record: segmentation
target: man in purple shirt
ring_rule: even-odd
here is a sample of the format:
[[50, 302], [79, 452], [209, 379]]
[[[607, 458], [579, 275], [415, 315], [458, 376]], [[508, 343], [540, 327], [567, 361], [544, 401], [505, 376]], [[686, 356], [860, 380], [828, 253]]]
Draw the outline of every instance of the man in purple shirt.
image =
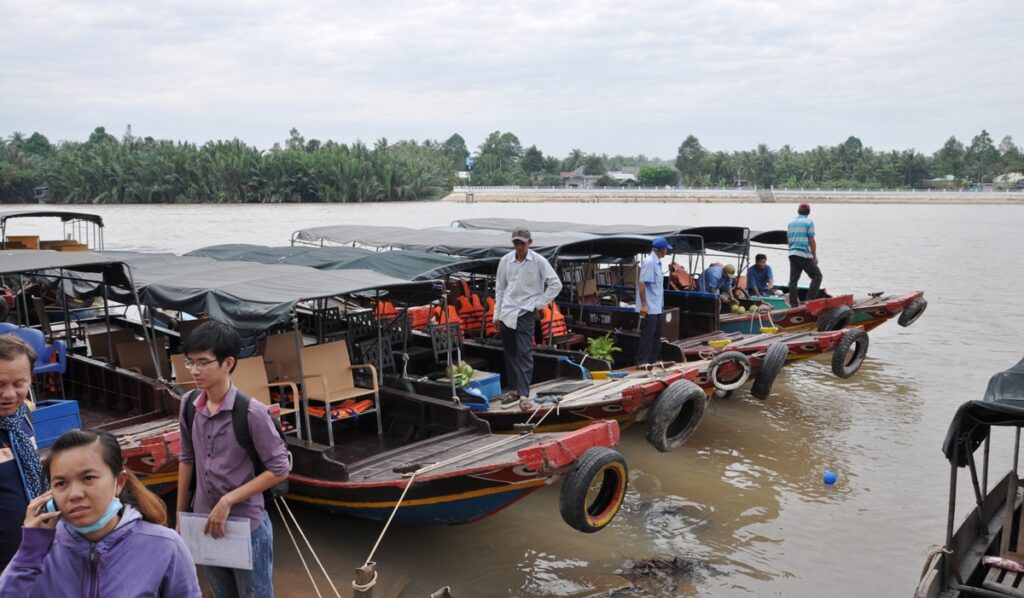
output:
[[[177, 511], [208, 515], [205, 532], [215, 538], [224, 537], [227, 516], [249, 519], [252, 532], [252, 571], [220, 567], [204, 566], [205, 575], [217, 598], [240, 597], [272, 597], [273, 542], [271, 525], [265, 507], [262, 493], [286, 478], [288, 470], [287, 450], [271, 418], [267, 407], [255, 400], [248, 401], [247, 419], [255, 456], [263, 463], [264, 471], [256, 475], [252, 456], [238, 441], [234, 433], [232, 413], [239, 390], [232, 384], [230, 376], [238, 358], [241, 342], [236, 330], [218, 322], [211, 321], [198, 326], [184, 342], [185, 364], [191, 371], [198, 390], [184, 397], [179, 421], [182, 432], [179, 463]], [[190, 435], [185, 418], [185, 401], [191, 401], [195, 409]], [[189, 489], [195, 471], [195, 489]]]

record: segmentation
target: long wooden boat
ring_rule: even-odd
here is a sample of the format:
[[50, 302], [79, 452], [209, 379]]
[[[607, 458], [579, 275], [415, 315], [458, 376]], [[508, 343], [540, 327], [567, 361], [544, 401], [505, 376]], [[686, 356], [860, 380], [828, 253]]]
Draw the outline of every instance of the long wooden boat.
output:
[[[960, 406], [950, 425], [942, 449], [950, 464], [949, 503], [944, 543], [930, 550], [914, 598], [955, 598], [979, 596], [994, 598], [1018, 597], [1024, 593], [1024, 522], [1021, 518], [1021, 506], [1024, 501], [1024, 488], [1020, 481], [1019, 465], [1021, 429], [1024, 421], [1024, 359], [1013, 367], [992, 377], [982, 400], [966, 402]], [[971, 478], [970, 511], [957, 527], [958, 470], [965, 467], [969, 470]], [[1012, 453], [1008, 446], [994, 457], [990, 431], [992, 425], [1015, 428]], [[988, 484], [990, 462], [1012, 463], [1011, 469], [989, 489]], [[983, 445], [984, 449], [980, 464], [974, 455]]]
[[[565, 478], [560, 507], [567, 524], [586, 532], [598, 531], [613, 519], [621, 504], [628, 481], [625, 460], [610, 448], [618, 444], [619, 430], [616, 422], [603, 422], [568, 433], [542, 435], [529, 430], [521, 436], [497, 436], [467, 407], [383, 387], [371, 411], [341, 422], [327, 421], [311, 430], [306, 401], [300, 401], [303, 436], [291, 435], [286, 441], [294, 463], [290, 497], [360, 517], [383, 518], [409, 483], [408, 503], [403, 502], [396, 516], [401, 521], [424, 524], [472, 522], [495, 513], [543, 485]], [[232, 264], [197, 258], [120, 254], [118, 259], [86, 252], [71, 254], [37, 251], [3, 253], [0, 275], [59, 270], [68, 277], [67, 286], [85, 293], [103, 281], [122, 284], [118, 292], [108, 288], [102, 294], [146, 296], [148, 306], [182, 310], [200, 296], [206, 309], [236, 326], [270, 325], [294, 319], [296, 303], [304, 298], [339, 295], [393, 284], [392, 291], [409, 283], [372, 273], [334, 275], [303, 267]], [[71, 351], [63, 381], [66, 397], [77, 402], [83, 425], [106, 428], [118, 437], [130, 468], [158, 492], [175, 488], [180, 441], [177, 419], [183, 392], [164, 378], [159, 355], [169, 343], [152, 325], [141, 327], [156, 375], [143, 375], [87, 354], [85, 345]], [[327, 425], [338, 432], [328, 443]]]

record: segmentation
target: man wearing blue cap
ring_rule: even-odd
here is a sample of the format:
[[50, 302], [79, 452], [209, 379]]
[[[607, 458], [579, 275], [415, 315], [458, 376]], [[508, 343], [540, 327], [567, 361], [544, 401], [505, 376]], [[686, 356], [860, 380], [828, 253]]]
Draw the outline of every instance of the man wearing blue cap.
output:
[[662, 260], [672, 248], [664, 237], [656, 237], [652, 243], [652, 251], [642, 263], [637, 288], [636, 310], [640, 315], [640, 335], [636, 360], [638, 365], [653, 363], [660, 355], [659, 344], [660, 346], [664, 301], [664, 276], [662, 268]]

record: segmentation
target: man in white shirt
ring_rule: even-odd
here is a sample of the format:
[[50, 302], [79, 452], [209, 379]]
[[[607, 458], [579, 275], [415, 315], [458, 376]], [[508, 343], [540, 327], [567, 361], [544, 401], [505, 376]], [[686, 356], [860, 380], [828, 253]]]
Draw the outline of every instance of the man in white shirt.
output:
[[548, 261], [528, 248], [532, 243], [532, 236], [527, 229], [520, 227], [513, 230], [512, 241], [515, 249], [500, 260], [497, 271], [495, 293], [495, 326], [501, 331], [506, 369], [507, 386], [516, 392], [520, 401], [528, 400], [533, 370], [532, 341], [536, 319], [536, 313], [554, 299], [562, 289], [562, 284]]

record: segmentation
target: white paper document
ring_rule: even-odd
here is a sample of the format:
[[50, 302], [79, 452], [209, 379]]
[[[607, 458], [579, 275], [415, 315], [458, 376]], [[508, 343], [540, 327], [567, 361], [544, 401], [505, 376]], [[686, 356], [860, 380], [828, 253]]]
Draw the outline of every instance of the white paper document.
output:
[[208, 516], [191, 513], [178, 513], [180, 533], [196, 564], [249, 570], [253, 568], [252, 562], [250, 520], [230, 517], [226, 521], [224, 537], [217, 539], [203, 533]]

